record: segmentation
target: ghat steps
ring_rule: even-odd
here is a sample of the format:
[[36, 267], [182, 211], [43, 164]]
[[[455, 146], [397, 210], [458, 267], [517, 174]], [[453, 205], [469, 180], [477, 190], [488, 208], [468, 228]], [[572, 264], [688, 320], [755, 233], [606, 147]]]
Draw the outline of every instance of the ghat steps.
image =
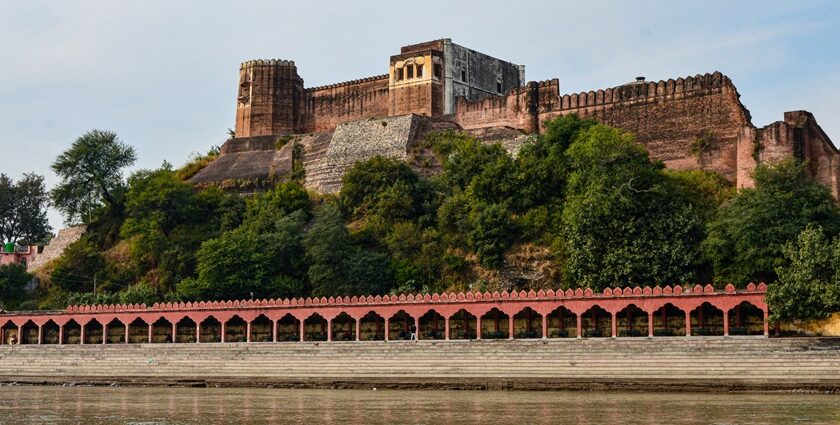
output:
[[768, 339], [760, 337], [694, 337], [690, 338], [641, 338], [544, 340], [378, 342], [173, 344], [0, 346], [0, 382], [132, 384], [165, 385], [224, 385], [393, 387], [476, 388], [610, 388], [722, 390], [742, 389], [840, 391], [840, 339], [816, 338], [804, 339]]

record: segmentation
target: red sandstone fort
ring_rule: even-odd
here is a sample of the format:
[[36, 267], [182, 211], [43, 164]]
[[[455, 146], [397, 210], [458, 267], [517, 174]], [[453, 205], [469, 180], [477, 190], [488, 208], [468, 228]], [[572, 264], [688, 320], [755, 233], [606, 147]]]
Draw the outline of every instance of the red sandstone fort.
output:
[[[806, 160], [812, 177], [830, 188], [836, 198], [840, 193], [840, 161], [836, 148], [808, 111], [784, 112], [784, 119], [760, 128], [755, 127], [731, 80], [719, 72], [653, 82], [640, 77], [622, 86], [561, 95], [559, 79], [526, 83], [524, 66], [501, 60], [456, 44], [447, 38], [402, 47], [399, 54], [391, 56], [386, 74], [319, 87], [305, 88], [294, 62], [286, 60], [251, 60], [240, 65], [235, 136], [223, 145], [220, 157], [190, 180], [200, 185], [232, 183], [244, 188], [243, 182], [268, 183], [291, 174], [296, 168], [304, 171], [306, 187], [323, 192], [338, 191], [344, 170], [357, 161], [380, 155], [403, 159], [422, 169], [417, 143], [427, 132], [451, 129], [465, 131], [488, 143], [498, 142], [514, 153], [531, 133], [539, 132], [545, 120], [572, 113], [632, 132], [654, 157], [670, 168], [714, 170], [742, 188], [752, 186], [751, 173], [757, 164], [791, 157]], [[295, 142], [280, 145], [279, 140]]]

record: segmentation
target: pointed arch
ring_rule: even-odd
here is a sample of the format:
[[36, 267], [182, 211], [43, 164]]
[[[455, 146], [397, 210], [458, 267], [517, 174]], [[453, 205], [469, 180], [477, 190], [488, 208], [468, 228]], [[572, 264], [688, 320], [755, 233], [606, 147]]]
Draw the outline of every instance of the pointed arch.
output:
[[648, 337], [648, 314], [636, 305], [631, 303], [625, 307], [616, 314], [617, 328], [618, 337]]
[[152, 323], [152, 343], [172, 343], [172, 324], [167, 318], [161, 317]]
[[460, 309], [450, 317], [449, 321], [450, 323], [450, 339], [476, 339], [476, 327], [477, 323], [476, 316], [470, 313], [464, 309]]
[[[415, 318], [410, 315], [404, 310], [399, 310], [389, 318], [388, 328], [389, 326], [389, 340], [410, 340], [410, 333], [412, 326], [415, 326]], [[420, 324], [422, 330], [424, 322], [422, 318]], [[440, 315], [440, 323], [443, 323], [443, 319]], [[432, 313], [434, 310], [430, 310]]]
[[332, 319], [332, 341], [352, 341], [356, 339], [356, 320], [346, 312], [341, 312], [339, 315]]
[[723, 311], [715, 306], [708, 302], [704, 302], [690, 313], [691, 326], [691, 336], [720, 336], [724, 335], [723, 317]]
[[38, 326], [31, 320], [27, 320], [21, 327], [20, 344], [38, 344]]
[[221, 321], [211, 315], [200, 322], [199, 326], [200, 332], [200, 343], [218, 343], [222, 341], [222, 326]]
[[728, 314], [729, 328], [729, 335], [764, 335], [764, 311], [757, 306], [747, 301], [743, 301], [731, 309]]
[[324, 317], [317, 313], [313, 313], [304, 320], [304, 341], [327, 341], [328, 322]]
[[106, 344], [114, 344], [125, 343], [126, 326], [120, 319], [114, 318], [107, 325]]
[[243, 318], [238, 315], [234, 315], [226, 321], [223, 331], [223, 342], [246, 342], [247, 323]]
[[529, 338], [542, 338], [542, 316], [530, 307], [525, 307], [513, 316], [513, 321], [514, 337], [522, 339]]
[[128, 331], [129, 338], [128, 342], [133, 344], [144, 343], [149, 343], [149, 326], [143, 318], [137, 317], [132, 321], [128, 324], [129, 332]]
[[653, 313], [654, 337], [672, 336], [685, 336], [685, 312], [671, 303], [666, 303]]
[[284, 314], [284, 316], [277, 320], [277, 341], [298, 342], [301, 340], [300, 329], [301, 329], [300, 320], [290, 313]]
[[273, 336], [274, 322], [264, 314], [260, 314], [250, 322], [250, 342], [273, 342]]
[[41, 326], [42, 332], [42, 339], [41, 344], [59, 344], [60, 331], [60, 327], [54, 320], [50, 319], [45, 323]]
[[[416, 329], [416, 335], [417, 339], [441, 340], [445, 339], [445, 331], [446, 319], [434, 309], [430, 309], [419, 318], [419, 329]], [[411, 322], [407, 332], [407, 338], [410, 338], [412, 328], [416, 326]]]
[[63, 329], [62, 336], [63, 340], [60, 342], [63, 344], [81, 344], [81, 325], [74, 319], [70, 319], [63, 325]]
[[175, 336], [174, 343], [196, 343], [196, 323], [190, 316], [184, 316], [175, 324]]
[[359, 330], [360, 340], [374, 340], [379, 341], [384, 340], [385, 334], [385, 319], [374, 311], [370, 311], [359, 320]]
[[84, 344], [101, 344], [103, 341], [103, 325], [95, 318], [90, 320], [83, 325], [84, 340]]
[[510, 316], [495, 307], [481, 316], [481, 335], [482, 339], [507, 339], [510, 337], [509, 330], [509, 326]]
[[563, 306], [559, 306], [547, 315], [547, 332], [549, 338], [573, 338], [577, 337], [577, 315], [565, 307]]
[[581, 315], [581, 320], [583, 336], [588, 337], [610, 337], [612, 334], [612, 315], [603, 308], [598, 305], [593, 305]]

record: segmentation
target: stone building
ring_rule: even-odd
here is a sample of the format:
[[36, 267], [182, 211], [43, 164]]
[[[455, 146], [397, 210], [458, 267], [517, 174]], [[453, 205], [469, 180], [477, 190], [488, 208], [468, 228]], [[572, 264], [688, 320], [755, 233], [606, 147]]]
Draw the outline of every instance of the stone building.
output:
[[487, 142], [500, 142], [513, 153], [528, 134], [539, 132], [545, 120], [573, 113], [632, 132], [653, 157], [676, 169], [700, 169], [717, 172], [742, 188], [753, 185], [751, 174], [757, 164], [791, 157], [806, 160], [812, 178], [829, 187], [835, 197], [840, 197], [840, 161], [838, 151], [810, 113], [803, 111], [786, 112], [782, 121], [756, 128], [732, 81], [720, 72], [658, 81], [646, 81], [642, 76], [622, 86], [561, 95], [558, 78], [541, 82], [525, 82], [524, 67], [454, 44], [448, 38], [402, 47], [399, 54], [390, 57], [387, 74], [319, 87], [306, 88], [292, 60], [251, 60], [240, 65], [235, 137], [224, 144], [219, 158], [193, 177], [192, 183], [253, 190], [301, 170], [308, 188], [324, 192], [338, 191], [344, 170], [355, 162], [379, 155], [405, 159], [420, 169], [423, 152], [411, 147], [429, 131], [452, 129], [466, 131]]

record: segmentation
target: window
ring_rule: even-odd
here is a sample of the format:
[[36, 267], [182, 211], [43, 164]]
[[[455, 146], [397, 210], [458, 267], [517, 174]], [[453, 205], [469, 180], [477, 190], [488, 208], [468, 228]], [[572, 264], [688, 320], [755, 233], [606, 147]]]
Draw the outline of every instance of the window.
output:
[[403, 78], [403, 68], [398, 68], [396, 71], [396, 75], [395, 77], [396, 81], [401, 81]]
[[419, 78], [423, 76], [423, 73], [424, 65], [420, 64], [421, 65], [417, 65], [417, 77]]
[[434, 64], [433, 67], [433, 71], [434, 77], [440, 79], [442, 74], [442, 66], [439, 64]]
[[497, 93], [502, 93], [502, 84], [501, 82], [497, 82], [496, 85]]
[[466, 70], [464, 69], [462, 69], [461, 72], [461, 81], [462, 81], [466, 82], [467, 78]]
[[406, 67], [407, 69], [407, 79], [413, 79], [414, 77], [414, 66], [412, 65], [410, 65]]

